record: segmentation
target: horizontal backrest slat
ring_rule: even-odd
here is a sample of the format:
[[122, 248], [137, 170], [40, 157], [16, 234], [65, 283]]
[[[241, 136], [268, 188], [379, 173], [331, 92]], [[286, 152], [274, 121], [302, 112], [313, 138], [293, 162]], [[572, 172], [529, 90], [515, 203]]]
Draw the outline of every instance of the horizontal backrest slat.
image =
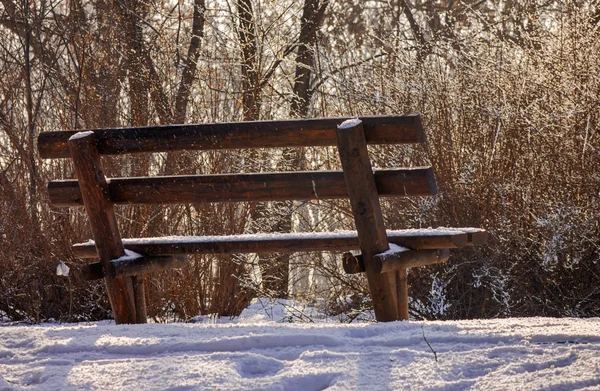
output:
[[[222, 202], [296, 200], [347, 198], [348, 192], [342, 171], [310, 171], [300, 172], [207, 175], [129, 178], [114, 178], [109, 180], [109, 190], [111, 201], [118, 204], [162, 204]], [[421, 168], [380, 170], [374, 172], [378, 194], [383, 197], [400, 196], [412, 196], [435, 195], [437, 191], [433, 170], [429, 167]], [[78, 182], [74, 180], [50, 181], [48, 186], [51, 203], [57, 206], [74, 206], [83, 204]]]
[[[181, 150], [203, 150], [319, 146], [336, 146], [335, 128], [349, 118], [327, 118], [325, 119], [306, 119], [275, 121], [260, 121], [229, 123], [153, 126], [149, 127], [104, 129], [94, 130], [99, 153], [105, 155], [144, 152], [159, 152]], [[390, 116], [375, 116], [359, 117], [363, 122], [367, 144], [405, 144], [426, 142], [419, 114]], [[69, 158], [70, 154], [67, 142], [77, 131], [42, 132], [38, 138], [38, 149], [42, 158]]]

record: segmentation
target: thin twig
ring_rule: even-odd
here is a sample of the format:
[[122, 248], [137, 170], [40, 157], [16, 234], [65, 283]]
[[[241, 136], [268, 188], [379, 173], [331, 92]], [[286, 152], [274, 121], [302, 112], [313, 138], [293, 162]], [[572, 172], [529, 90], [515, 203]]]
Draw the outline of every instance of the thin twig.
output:
[[424, 328], [422, 324], [421, 326], [423, 338], [426, 343], [430, 349], [431, 351], [434, 355], [435, 361], [438, 362], [437, 354], [435, 350], [433, 349], [431, 345], [428, 341], [426, 337], [424, 332]]

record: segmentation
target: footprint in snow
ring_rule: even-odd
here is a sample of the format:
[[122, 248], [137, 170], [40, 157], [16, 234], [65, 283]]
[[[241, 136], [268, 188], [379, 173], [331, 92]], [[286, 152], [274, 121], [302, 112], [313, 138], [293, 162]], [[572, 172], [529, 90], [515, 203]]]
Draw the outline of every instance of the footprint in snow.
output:
[[273, 376], [277, 374], [283, 367], [283, 363], [279, 360], [258, 355], [253, 355], [248, 357], [244, 357], [237, 362], [237, 370], [241, 377], [248, 378], [253, 378]]

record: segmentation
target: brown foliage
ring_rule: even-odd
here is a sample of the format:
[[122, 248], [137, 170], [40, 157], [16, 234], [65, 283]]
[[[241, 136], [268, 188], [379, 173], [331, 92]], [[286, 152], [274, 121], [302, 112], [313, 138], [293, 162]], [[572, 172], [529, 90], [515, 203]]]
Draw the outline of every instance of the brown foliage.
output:
[[[410, 271], [412, 315], [427, 318], [458, 318], [543, 315], [560, 316], [598, 316], [600, 295], [598, 202], [600, 54], [597, 2], [509, 2], [511, 6], [481, 2], [471, 5], [450, 1], [383, 2], [370, 9], [362, 2], [239, 2], [240, 8], [226, 2], [183, 4], [168, 9], [162, 2], [126, 2], [70, 1], [51, 8], [46, 2], [0, 1], [0, 201], [0, 317], [35, 322], [51, 318], [69, 321], [107, 318], [111, 316], [102, 283], [83, 282], [78, 270], [82, 262], [71, 257], [70, 244], [91, 238], [82, 209], [59, 210], [49, 207], [44, 191], [46, 179], [73, 177], [69, 161], [43, 162], [35, 153], [35, 136], [43, 131], [183, 122], [214, 122], [256, 118], [283, 118], [291, 113], [317, 117], [422, 112], [429, 139], [426, 149], [373, 147], [374, 166], [433, 165], [441, 193], [430, 199], [400, 199], [383, 202], [388, 227], [468, 226], [485, 227], [492, 233], [488, 245], [456, 252], [447, 264]], [[201, 314], [237, 315], [255, 293], [281, 295], [287, 283], [287, 261], [291, 262], [290, 285], [298, 296], [323, 298], [331, 312], [363, 310], [368, 304], [364, 279], [342, 275], [337, 258], [326, 255], [293, 255], [289, 257], [194, 257], [185, 269], [147, 276], [149, 312], [156, 320], [185, 319]], [[261, 231], [353, 229], [347, 201], [288, 204], [192, 205], [177, 207], [123, 206], [116, 209], [123, 237], [230, 234]], [[282, 151], [233, 151], [144, 155], [104, 159], [107, 176], [116, 176], [340, 168], [336, 150], [327, 148], [308, 148], [283, 154], [290, 155], [291, 167], [281, 160]], [[54, 270], [61, 260], [71, 267], [70, 278], [57, 277]], [[313, 26], [302, 14], [311, 8], [318, 17]], [[260, 277], [260, 268], [278, 273], [272, 281]], [[301, 35], [302, 25], [311, 27], [310, 34]], [[309, 83], [300, 86], [296, 73]]]

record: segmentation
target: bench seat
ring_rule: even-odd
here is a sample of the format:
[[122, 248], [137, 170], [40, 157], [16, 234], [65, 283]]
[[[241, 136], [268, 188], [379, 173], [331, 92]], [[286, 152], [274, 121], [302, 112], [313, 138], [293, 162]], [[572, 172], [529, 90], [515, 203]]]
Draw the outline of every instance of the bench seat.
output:
[[[255, 253], [341, 251], [360, 250], [357, 231], [338, 231], [331, 232], [296, 233], [284, 234], [252, 234], [221, 236], [177, 236], [150, 238], [123, 239], [123, 244], [126, 249], [148, 256], [157, 256], [191, 254], [220, 254]], [[414, 250], [457, 248], [484, 243], [487, 237], [487, 233], [484, 229], [470, 228], [442, 228], [432, 229], [421, 229], [387, 230], [388, 242]], [[74, 255], [81, 258], [93, 258], [97, 257], [94, 241], [90, 241], [73, 245]]]
[[[136, 254], [126, 261], [121, 259], [113, 260], [115, 276], [124, 277], [152, 271], [157, 271], [184, 267], [185, 263], [182, 256], [188, 254], [228, 254], [253, 253], [298, 252], [347, 251], [360, 249], [357, 231], [337, 231], [332, 232], [253, 234], [218, 236], [179, 236], [127, 239], [123, 239], [123, 244], [127, 252]], [[401, 260], [394, 259], [393, 262], [403, 262], [403, 266], [420, 266], [444, 262], [448, 259], [448, 249], [477, 245], [485, 242], [487, 238], [487, 231], [476, 228], [430, 228], [421, 229], [387, 230], [388, 243], [405, 249]], [[345, 272], [352, 274], [364, 272], [365, 267], [361, 257], [346, 253], [343, 258]], [[80, 258], [97, 258], [95, 241], [90, 241], [73, 245], [73, 253]], [[99, 262], [84, 266], [82, 271], [86, 280], [100, 279], [106, 276]], [[384, 265], [379, 261], [377, 267], [382, 273]]]

